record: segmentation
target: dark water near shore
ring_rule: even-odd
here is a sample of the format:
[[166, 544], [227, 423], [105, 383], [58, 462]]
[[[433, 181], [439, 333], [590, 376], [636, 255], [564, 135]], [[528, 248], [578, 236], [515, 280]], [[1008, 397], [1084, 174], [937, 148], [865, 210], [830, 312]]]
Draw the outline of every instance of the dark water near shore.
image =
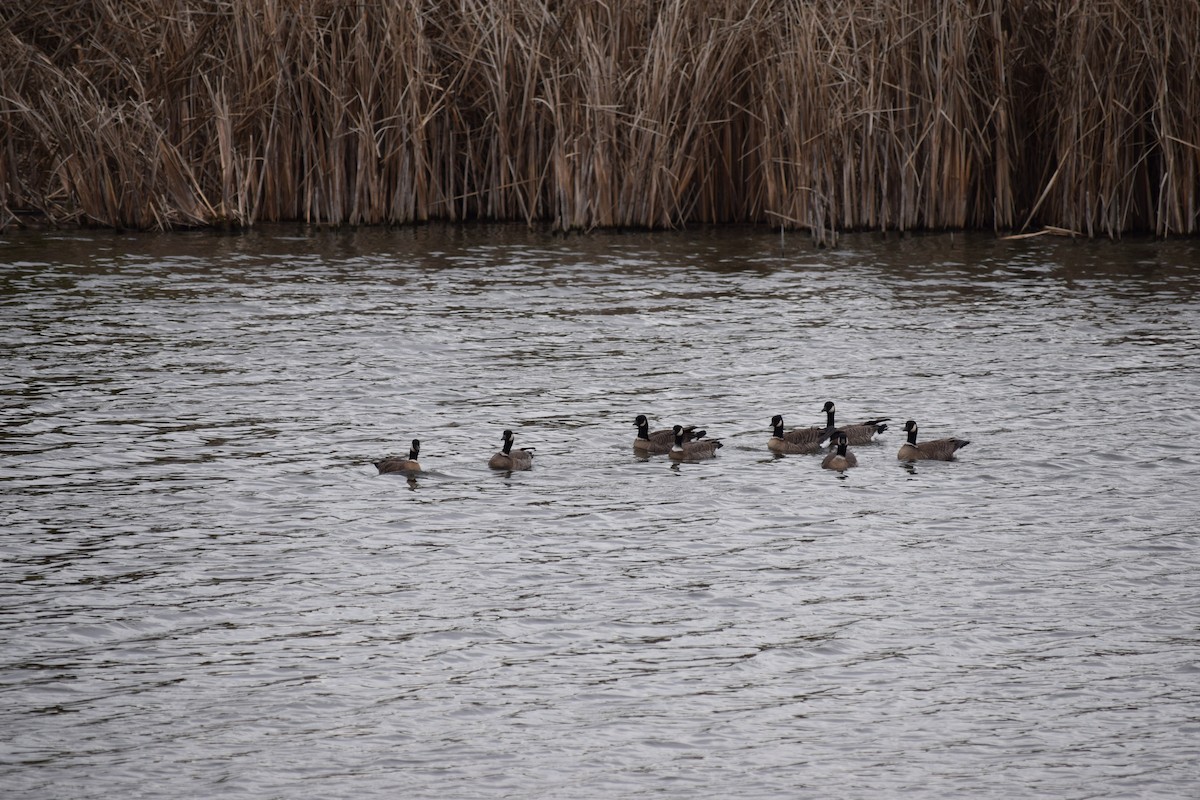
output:
[[[757, 231], [551, 237], [512, 227], [328, 233], [270, 228], [246, 235], [16, 234], [0, 238], [0, 389], [3, 393], [0, 608], [0, 793], [13, 797], [545, 797], [1193, 797], [1200, 778], [1200, 452], [1200, 243], [847, 237], [835, 251]], [[840, 421], [890, 415], [893, 427], [844, 475], [821, 470], [817, 456], [774, 457], [765, 450], [769, 417], [782, 412], [789, 426], [819, 424], [826, 399], [837, 401]], [[632, 455], [633, 416], [700, 424], [726, 444], [714, 461], [678, 465]], [[957, 463], [900, 464], [895, 457], [904, 419], [919, 420], [923, 436], [970, 438]], [[503, 475], [484, 467], [506, 426], [538, 453], [533, 471]], [[413, 481], [375, 473], [371, 460], [403, 452], [418, 436], [426, 472]]]

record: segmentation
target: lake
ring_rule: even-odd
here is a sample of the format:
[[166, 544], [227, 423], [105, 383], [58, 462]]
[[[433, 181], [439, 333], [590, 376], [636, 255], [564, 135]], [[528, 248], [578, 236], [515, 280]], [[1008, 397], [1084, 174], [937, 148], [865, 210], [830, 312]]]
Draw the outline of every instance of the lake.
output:
[[[13, 232], [0, 237], [0, 346], [4, 418], [0, 475], [0, 705], [5, 727], [0, 785], [9, 797], [863, 798], [1192, 798], [1200, 781], [1200, 296], [1200, 242], [854, 234], [823, 250], [804, 237], [753, 228], [560, 236], [506, 225], [334, 231], [272, 226], [245, 233]], [[821, 469], [819, 455], [775, 456], [765, 448], [775, 413], [790, 427], [824, 425], [823, 402], [836, 401], [840, 423], [888, 416], [889, 426], [845, 474]], [[633, 453], [636, 414], [657, 428], [696, 423], [724, 445], [713, 459], [687, 464]], [[919, 421], [921, 439], [968, 438], [955, 462], [899, 462], [905, 420]], [[531, 471], [507, 473], [486, 468], [506, 428], [536, 453]], [[420, 438], [421, 475], [378, 475], [372, 461], [404, 453]]]

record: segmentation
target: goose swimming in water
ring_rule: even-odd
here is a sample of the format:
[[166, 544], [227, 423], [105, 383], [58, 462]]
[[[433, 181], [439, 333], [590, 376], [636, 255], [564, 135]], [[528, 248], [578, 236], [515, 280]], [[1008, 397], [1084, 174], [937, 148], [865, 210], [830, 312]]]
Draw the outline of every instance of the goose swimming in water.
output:
[[828, 434], [832, 434], [835, 430], [845, 433], [849, 444], [858, 445], [867, 444], [873, 441], [874, 436], [887, 430], [888, 426], [884, 423], [891, 418], [882, 418], [867, 420], [860, 423], [842, 426], [836, 426], [835, 421], [836, 405], [830, 401], [825, 404], [824, 410], [827, 416], [827, 428]]
[[909, 419], [905, 424], [904, 429], [907, 433], [907, 440], [898, 451], [898, 459], [904, 461], [927, 460], [935, 460], [948, 461], [955, 460], [956, 451], [966, 446], [970, 441], [951, 437], [917, 443], [918, 428], [917, 423]]
[[507, 428], [502, 435], [502, 449], [489, 459], [488, 466], [492, 469], [514, 471], [531, 469], [533, 461], [533, 448], [523, 448], [513, 451], [513, 432]]
[[770, 426], [772, 431], [772, 436], [768, 439], [767, 446], [770, 451], [780, 454], [796, 454], [815, 453], [820, 451], [822, 442], [826, 434], [826, 429], [815, 426], [784, 431], [784, 423], [782, 415], [775, 415], [771, 420]]
[[[663, 429], [650, 432], [647, 416], [640, 414], [635, 418], [634, 425], [639, 429], [633, 444], [634, 449], [646, 454], [664, 454], [669, 452], [674, 443], [674, 429]], [[694, 426], [683, 426], [685, 442], [701, 438], [705, 435], [705, 431], [695, 431]]]
[[857, 466], [857, 459], [855, 455], [847, 451], [848, 437], [844, 431], [839, 430], [830, 437], [832, 443], [836, 446], [836, 450], [826, 455], [822, 462], [822, 468], [839, 471], [843, 471]]
[[420, 450], [420, 443], [419, 439], [413, 439], [407, 458], [395, 457], [388, 457], [374, 463], [380, 474], [389, 473], [416, 473], [421, 471], [421, 465], [417, 460]]
[[669, 452], [670, 458], [674, 460], [696, 460], [714, 457], [717, 449], [721, 448], [723, 445], [719, 439], [699, 439], [691, 441], [685, 441], [685, 434], [682, 426], [676, 425], [673, 429], [675, 441]]

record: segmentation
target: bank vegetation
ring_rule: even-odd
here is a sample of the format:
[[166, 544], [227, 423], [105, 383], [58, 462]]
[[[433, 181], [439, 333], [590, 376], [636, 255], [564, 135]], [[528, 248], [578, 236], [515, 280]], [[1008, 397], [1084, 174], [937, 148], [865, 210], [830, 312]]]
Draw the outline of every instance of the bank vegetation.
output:
[[820, 241], [841, 230], [983, 229], [1014, 232], [1050, 226], [1091, 236], [1195, 234], [1200, 220], [1200, 5], [1194, 0], [943, 0], [44, 0], [0, 5], [0, 228], [35, 214], [55, 224], [164, 228], [294, 220], [323, 224], [401, 224], [431, 220], [515, 220], [569, 229], [751, 223], [809, 230]]

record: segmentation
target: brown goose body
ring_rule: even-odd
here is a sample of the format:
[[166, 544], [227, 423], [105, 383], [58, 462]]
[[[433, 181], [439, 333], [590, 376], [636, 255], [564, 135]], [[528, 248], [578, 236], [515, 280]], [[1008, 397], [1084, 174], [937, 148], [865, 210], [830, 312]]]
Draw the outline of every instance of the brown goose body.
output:
[[502, 449], [489, 458], [488, 467], [495, 470], [515, 471], [531, 469], [533, 462], [533, 448], [512, 449], [513, 443], [513, 431], [505, 429], [502, 436]]
[[916, 421], [910, 420], [905, 423], [904, 429], [908, 435], [906, 443], [902, 445], [898, 452], [898, 459], [904, 461], [927, 460], [935, 460], [948, 461], [955, 460], [955, 452], [969, 444], [969, 440], [954, 438], [945, 438], [917, 443], [918, 427]]
[[420, 472], [422, 468], [417, 460], [420, 450], [420, 440], [414, 439], [411, 443], [410, 451], [407, 458], [395, 457], [388, 457], [374, 463], [380, 474], [389, 473], [404, 473], [411, 474]]
[[[669, 452], [674, 443], [674, 431], [670, 429], [663, 429], [650, 432], [647, 417], [640, 414], [635, 419], [634, 424], [639, 430], [633, 444], [634, 449], [644, 454], [665, 454]], [[695, 431], [695, 426], [683, 426], [685, 442], [704, 437], [705, 431]]]
[[682, 426], [675, 425], [673, 430], [675, 441], [669, 452], [670, 458], [679, 461], [699, 460], [714, 457], [717, 450], [723, 446], [719, 439], [698, 439], [690, 441], [685, 441], [685, 434]]
[[843, 471], [857, 466], [858, 462], [856, 456], [848, 451], [848, 435], [843, 431], [838, 431], [831, 438], [837, 450], [826, 455], [822, 461], [821, 468], [839, 471]]

